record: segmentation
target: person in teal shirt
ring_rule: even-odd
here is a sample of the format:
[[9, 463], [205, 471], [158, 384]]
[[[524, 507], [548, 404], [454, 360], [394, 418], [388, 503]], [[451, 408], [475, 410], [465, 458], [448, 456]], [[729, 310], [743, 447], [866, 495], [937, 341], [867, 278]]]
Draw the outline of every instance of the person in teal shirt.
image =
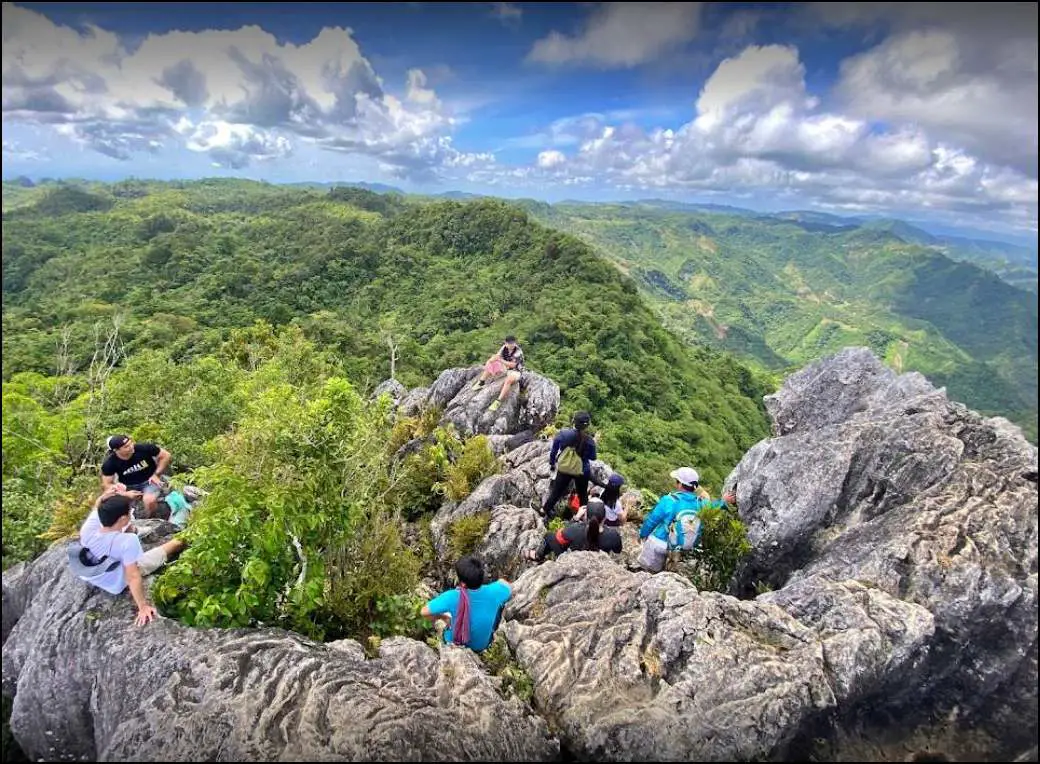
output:
[[421, 614], [432, 621], [445, 623], [444, 639], [446, 643], [465, 646], [477, 652], [487, 649], [491, 642], [505, 603], [513, 596], [509, 582], [501, 579], [489, 584], [484, 584], [485, 574], [482, 560], [474, 556], [466, 556], [456, 562], [455, 568], [460, 586], [442, 593], [423, 606]]
[[733, 494], [727, 494], [720, 500], [711, 501], [698, 495], [699, 477], [697, 471], [689, 467], [681, 467], [671, 472], [670, 476], [676, 481], [676, 490], [660, 499], [652, 511], [645, 519], [639, 531], [639, 537], [644, 542], [638, 561], [643, 568], [654, 573], [663, 571], [670, 547], [669, 542], [669, 530], [677, 514], [684, 509], [692, 509], [698, 512], [707, 507], [720, 508], [733, 501]]

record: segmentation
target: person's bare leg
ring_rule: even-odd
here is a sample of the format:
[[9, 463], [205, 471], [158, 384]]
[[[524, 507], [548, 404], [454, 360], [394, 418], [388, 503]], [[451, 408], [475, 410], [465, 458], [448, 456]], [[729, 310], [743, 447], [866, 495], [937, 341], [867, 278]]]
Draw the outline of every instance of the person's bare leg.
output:
[[483, 369], [478, 379], [472, 386], [474, 390], [484, 385], [489, 375], [487, 365], [497, 356], [493, 355], [486, 361]]
[[181, 552], [186, 547], [186, 543], [184, 541], [175, 538], [162, 544], [162, 548], [166, 554], [168, 560]]
[[514, 371], [510, 371], [506, 373], [506, 378], [499, 396], [492, 404], [489, 410], [494, 411], [498, 409], [506, 398], [513, 384], [518, 380], [520, 375]]
[[506, 378], [499, 396], [499, 401], [503, 402], [506, 398], [512, 386], [516, 382], [516, 377], [511, 373], [509, 373]]
[[142, 499], [145, 518], [154, 518], [157, 510], [158, 498], [157, 494], [149, 492], [145, 492]]

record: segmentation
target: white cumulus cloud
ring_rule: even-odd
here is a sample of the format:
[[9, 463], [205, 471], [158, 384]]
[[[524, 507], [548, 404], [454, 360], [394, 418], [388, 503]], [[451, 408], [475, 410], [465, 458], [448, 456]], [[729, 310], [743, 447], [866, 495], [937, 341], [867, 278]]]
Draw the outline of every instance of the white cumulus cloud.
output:
[[450, 134], [456, 122], [446, 111], [419, 68], [409, 71], [402, 100], [390, 94], [347, 28], [324, 28], [306, 44], [282, 43], [260, 27], [151, 34], [132, 51], [113, 33], [92, 25], [83, 32], [55, 24], [43, 15], [10, 3], [3, 3], [3, 119], [58, 125], [67, 134], [109, 156], [125, 160], [140, 151], [153, 151], [179, 141], [192, 150], [207, 152], [217, 164], [241, 168], [254, 159], [272, 159], [290, 154], [294, 142], [305, 141], [329, 149], [373, 156], [402, 175], [430, 173], [447, 161], [464, 165], [467, 157], [452, 146]]
[[[945, 213], [1035, 230], [1037, 219], [1037, 183], [1011, 152], [1002, 158], [951, 130], [943, 130], [940, 119], [874, 119], [853, 109], [835, 109], [807, 89], [805, 68], [794, 45], [751, 46], [721, 62], [699, 91], [691, 120], [677, 128], [644, 129], [632, 122], [608, 120], [604, 115], [586, 114], [555, 122], [541, 134], [549, 145], [525, 174], [513, 181], [535, 186], [548, 182], [593, 183], [628, 190], [746, 193], [774, 199], [783, 197], [833, 208], [894, 214], [913, 212]], [[1032, 144], [1035, 156], [1036, 120], [1034, 108], [1031, 126], [1021, 121], [1022, 145]], [[941, 45], [930, 58], [932, 72], [946, 71]], [[1012, 123], [1029, 108], [1028, 102], [1004, 114]], [[961, 127], [977, 139], [984, 131], [975, 124]]]
[[703, 2], [606, 2], [595, 9], [579, 34], [570, 36], [555, 30], [534, 44], [528, 55], [528, 61], [546, 64], [589, 64], [605, 68], [631, 68], [665, 56], [695, 38], [700, 29]]

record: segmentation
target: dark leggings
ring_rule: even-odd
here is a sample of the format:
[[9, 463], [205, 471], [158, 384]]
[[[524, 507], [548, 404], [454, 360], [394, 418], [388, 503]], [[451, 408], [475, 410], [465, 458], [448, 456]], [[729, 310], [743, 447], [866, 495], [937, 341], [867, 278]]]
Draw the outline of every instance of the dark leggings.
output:
[[557, 504], [567, 493], [573, 481], [582, 505], [587, 505], [588, 499], [589, 478], [582, 476], [573, 476], [557, 472], [555, 479], [550, 484], [548, 496], [542, 506], [542, 512], [548, 520], [555, 516], [555, 509]]

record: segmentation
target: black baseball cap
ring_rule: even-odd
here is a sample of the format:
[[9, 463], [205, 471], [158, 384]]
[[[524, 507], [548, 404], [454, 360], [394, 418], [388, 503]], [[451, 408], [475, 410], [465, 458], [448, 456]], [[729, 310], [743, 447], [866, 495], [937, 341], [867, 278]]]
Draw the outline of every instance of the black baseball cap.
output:
[[130, 436], [123, 434], [115, 435], [108, 438], [107, 445], [110, 450], [117, 450], [131, 440]]

